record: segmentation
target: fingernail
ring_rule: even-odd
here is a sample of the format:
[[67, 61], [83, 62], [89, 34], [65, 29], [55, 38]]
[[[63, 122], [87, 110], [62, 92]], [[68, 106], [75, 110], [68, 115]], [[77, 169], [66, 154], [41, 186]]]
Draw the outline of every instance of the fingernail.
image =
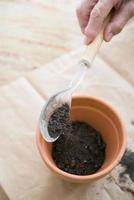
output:
[[112, 38], [114, 35], [111, 31], [109, 34], [108, 32], [106, 39], [108, 43]]
[[84, 39], [84, 44], [87, 45], [88, 45], [92, 42], [90, 38], [86, 37]]

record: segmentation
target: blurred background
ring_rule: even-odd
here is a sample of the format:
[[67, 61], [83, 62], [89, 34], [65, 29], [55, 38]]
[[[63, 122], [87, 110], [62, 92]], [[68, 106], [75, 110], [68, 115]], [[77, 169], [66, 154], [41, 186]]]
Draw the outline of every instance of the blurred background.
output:
[[47, 63], [58, 57], [71, 51], [78, 48], [79, 44], [82, 40], [81, 35], [75, 14], [76, 0], [0, 0], [0, 41], [0, 85], [7, 83], [12, 80], [25, 73], [43, 66]]
[[[75, 13], [76, 7], [78, 0], [0, 0], [0, 86], [7, 83], [12, 80], [16, 79], [17, 77], [26, 73], [30, 71], [41, 67], [58, 57], [65, 54], [77, 49], [83, 44], [83, 37], [80, 31]], [[102, 49], [100, 53], [103, 58], [114, 68], [124, 76], [129, 81], [134, 85], [134, 79], [132, 76], [134, 69], [132, 65], [134, 62], [133, 54], [134, 52], [134, 39], [133, 35], [134, 27], [134, 23], [130, 23], [125, 29], [125, 30], [116, 37], [113, 40], [110, 44], [104, 44]]]

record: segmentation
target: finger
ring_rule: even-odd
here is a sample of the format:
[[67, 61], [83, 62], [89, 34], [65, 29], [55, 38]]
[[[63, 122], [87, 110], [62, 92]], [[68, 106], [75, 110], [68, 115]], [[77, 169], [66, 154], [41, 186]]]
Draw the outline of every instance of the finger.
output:
[[121, 32], [121, 31], [124, 27], [125, 25], [128, 21], [134, 14], [134, 4], [133, 0], [132, 1], [128, 0], [122, 4], [119, 10], [116, 10], [114, 15], [112, 19], [111, 20], [111, 21], [107, 26], [104, 32], [104, 40], [108, 42], [109, 41], [111, 40], [113, 36]]
[[90, 14], [89, 22], [88, 23], [85, 29], [85, 34], [88, 38], [88, 41], [89, 43], [93, 41], [97, 35], [100, 30], [105, 18], [106, 18], [109, 13], [113, 7], [114, 5], [113, 0], [100, 0], [94, 7]]
[[81, 30], [84, 34], [85, 27], [87, 26], [89, 19], [90, 13], [93, 8], [97, 2], [99, 0], [89, 0], [91, 1], [87, 0], [84, 0], [78, 7], [76, 11], [78, 19], [81, 29]]

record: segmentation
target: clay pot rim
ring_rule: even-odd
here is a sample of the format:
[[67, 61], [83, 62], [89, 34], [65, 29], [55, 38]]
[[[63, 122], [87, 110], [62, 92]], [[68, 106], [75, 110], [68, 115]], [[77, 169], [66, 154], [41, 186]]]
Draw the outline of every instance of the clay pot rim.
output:
[[119, 113], [108, 103], [103, 100], [103, 99], [90, 96], [84, 95], [76, 95], [72, 97], [74, 98], [73, 99], [79, 98], [80, 99], [88, 99], [96, 101], [101, 104], [102, 104], [112, 111], [117, 117], [120, 123], [122, 132], [122, 145], [120, 149], [119, 150], [118, 154], [114, 160], [107, 168], [90, 175], [76, 175], [65, 172], [60, 169], [50, 161], [45, 153], [42, 154], [42, 150], [41, 146], [40, 141], [41, 134], [40, 133], [39, 128], [37, 128], [36, 133], [36, 140], [37, 146], [39, 150], [41, 156], [44, 161], [48, 167], [49, 168], [54, 172], [59, 175], [65, 177], [69, 178], [71, 180], [81, 181], [92, 180], [99, 178], [97, 177], [102, 177], [110, 172], [118, 163], [122, 157], [125, 151], [126, 147], [127, 140], [126, 137], [126, 129], [124, 125], [123, 121]]

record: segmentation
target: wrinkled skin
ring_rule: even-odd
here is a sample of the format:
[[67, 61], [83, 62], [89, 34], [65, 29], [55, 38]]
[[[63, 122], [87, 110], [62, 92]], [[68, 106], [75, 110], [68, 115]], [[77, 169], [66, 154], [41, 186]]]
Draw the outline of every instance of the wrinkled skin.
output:
[[131, 18], [134, 16], [134, 0], [82, 0], [76, 11], [79, 22], [81, 29], [81, 30], [85, 36], [85, 44], [89, 44], [94, 40], [100, 29], [103, 23], [105, 18], [107, 17], [111, 10], [112, 10], [112, 16], [110, 21], [106, 27], [104, 31], [104, 40], [108, 42], [112, 39], [112, 37], [122, 31], [122, 30], [126, 24], [129, 20]]

